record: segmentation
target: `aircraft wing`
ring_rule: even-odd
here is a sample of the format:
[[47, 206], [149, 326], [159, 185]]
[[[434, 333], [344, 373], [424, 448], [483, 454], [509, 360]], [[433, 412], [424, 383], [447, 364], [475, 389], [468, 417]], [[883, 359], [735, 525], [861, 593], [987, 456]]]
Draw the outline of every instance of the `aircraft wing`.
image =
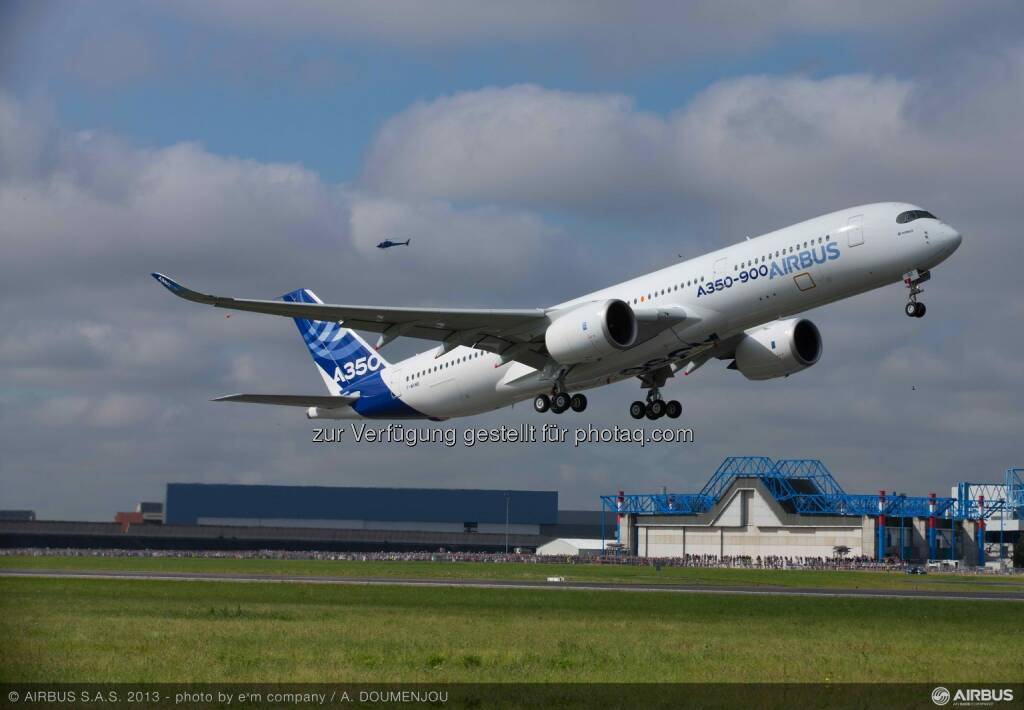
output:
[[344, 395], [338, 396], [320, 395], [285, 395], [263, 394], [234, 394], [215, 398], [210, 401], [223, 401], [305, 407], [316, 407], [326, 409], [337, 409], [351, 404], [358, 400], [359, 395]]
[[162, 274], [154, 273], [153, 277], [176, 296], [187, 300], [223, 308], [312, 320], [342, 322], [348, 328], [382, 333], [376, 345], [378, 349], [395, 338], [403, 336], [440, 341], [445, 352], [461, 345], [473, 347], [504, 355], [507, 359], [521, 362], [537, 369], [543, 369], [550, 361], [543, 350], [543, 335], [551, 320], [543, 309], [458, 309], [402, 308], [342, 305], [231, 298], [200, 293], [187, 288]]

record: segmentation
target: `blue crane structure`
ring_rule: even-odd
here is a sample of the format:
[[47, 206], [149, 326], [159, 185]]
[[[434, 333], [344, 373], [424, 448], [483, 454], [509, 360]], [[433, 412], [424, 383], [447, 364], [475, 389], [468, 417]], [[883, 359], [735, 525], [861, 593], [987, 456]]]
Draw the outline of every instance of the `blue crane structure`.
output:
[[[930, 559], [935, 559], [937, 550], [936, 520], [940, 519], [959, 522], [974, 521], [978, 526], [979, 560], [983, 560], [985, 522], [995, 514], [1018, 519], [1024, 518], [1024, 469], [1012, 468], [1007, 471], [1004, 485], [959, 483], [957, 497], [888, 495], [883, 490], [876, 494], [847, 494], [819, 459], [784, 459], [776, 461], [764, 456], [734, 456], [726, 458], [701, 490], [696, 493], [620, 494], [601, 496], [602, 510], [622, 514], [680, 516], [696, 515], [710, 511], [737, 478], [757, 478], [786, 510], [803, 515], [876, 517], [878, 541], [876, 548], [878, 560], [884, 557], [886, 518], [925, 518], [929, 519], [928, 542]], [[1000, 496], [982, 494], [975, 499], [966, 492], [978, 489], [1002, 489]], [[902, 522], [900, 528], [900, 557], [904, 549]], [[954, 538], [950, 553], [956, 548]], [[955, 537], [955, 526], [950, 527]]]

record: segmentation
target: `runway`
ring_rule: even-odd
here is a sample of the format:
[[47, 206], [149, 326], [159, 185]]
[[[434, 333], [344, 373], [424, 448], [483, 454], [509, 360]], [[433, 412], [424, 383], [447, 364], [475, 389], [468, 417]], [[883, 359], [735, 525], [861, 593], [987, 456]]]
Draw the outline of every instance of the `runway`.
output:
[[189, 573], [146, 571], [77, 571], [34, 569], [0, 569], [0, 577], [72, 579], [143, 580], [207, 582], [262, 583], [426, 587], [467, 587], [492, 589], [606, 591], [621, 592], [645, 592], [810, 597], [830, 597], [1024, 602], [1024, 592], [909, 590], [780, 587], [776, 586], [729, 586], [662, 584], [652, 585], [622, 583], [522, 580], [440, 579], [420, 579], [377, 577], [345, 577], [218, 573]]

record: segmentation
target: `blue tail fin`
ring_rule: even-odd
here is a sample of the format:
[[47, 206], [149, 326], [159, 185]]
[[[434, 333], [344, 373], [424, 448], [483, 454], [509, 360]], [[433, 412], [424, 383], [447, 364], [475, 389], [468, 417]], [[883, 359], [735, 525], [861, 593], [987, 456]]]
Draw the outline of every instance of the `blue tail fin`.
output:
[[[345, 394], [359, 380], [388, 366], [388, 362], [353, 331], [336, 322], [328, 321], [313, 321], [296, 318], [295, 322], [331, 395]], [[283, 301], [303, 303], [323, 303], [313, 292], [307, 289], [300, 289], [281, 296]]]

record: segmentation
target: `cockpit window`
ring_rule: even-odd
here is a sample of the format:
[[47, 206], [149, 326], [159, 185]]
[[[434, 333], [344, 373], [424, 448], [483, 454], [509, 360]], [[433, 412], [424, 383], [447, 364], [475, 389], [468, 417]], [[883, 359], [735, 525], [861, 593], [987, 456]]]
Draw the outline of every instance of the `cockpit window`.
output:
[[912, 210], [900, 213], [895, 220], [899, 224], [903, 224], [922, 218], [927, 218], [936, 219], [934, 215], [929, 212], [922, 210]]

